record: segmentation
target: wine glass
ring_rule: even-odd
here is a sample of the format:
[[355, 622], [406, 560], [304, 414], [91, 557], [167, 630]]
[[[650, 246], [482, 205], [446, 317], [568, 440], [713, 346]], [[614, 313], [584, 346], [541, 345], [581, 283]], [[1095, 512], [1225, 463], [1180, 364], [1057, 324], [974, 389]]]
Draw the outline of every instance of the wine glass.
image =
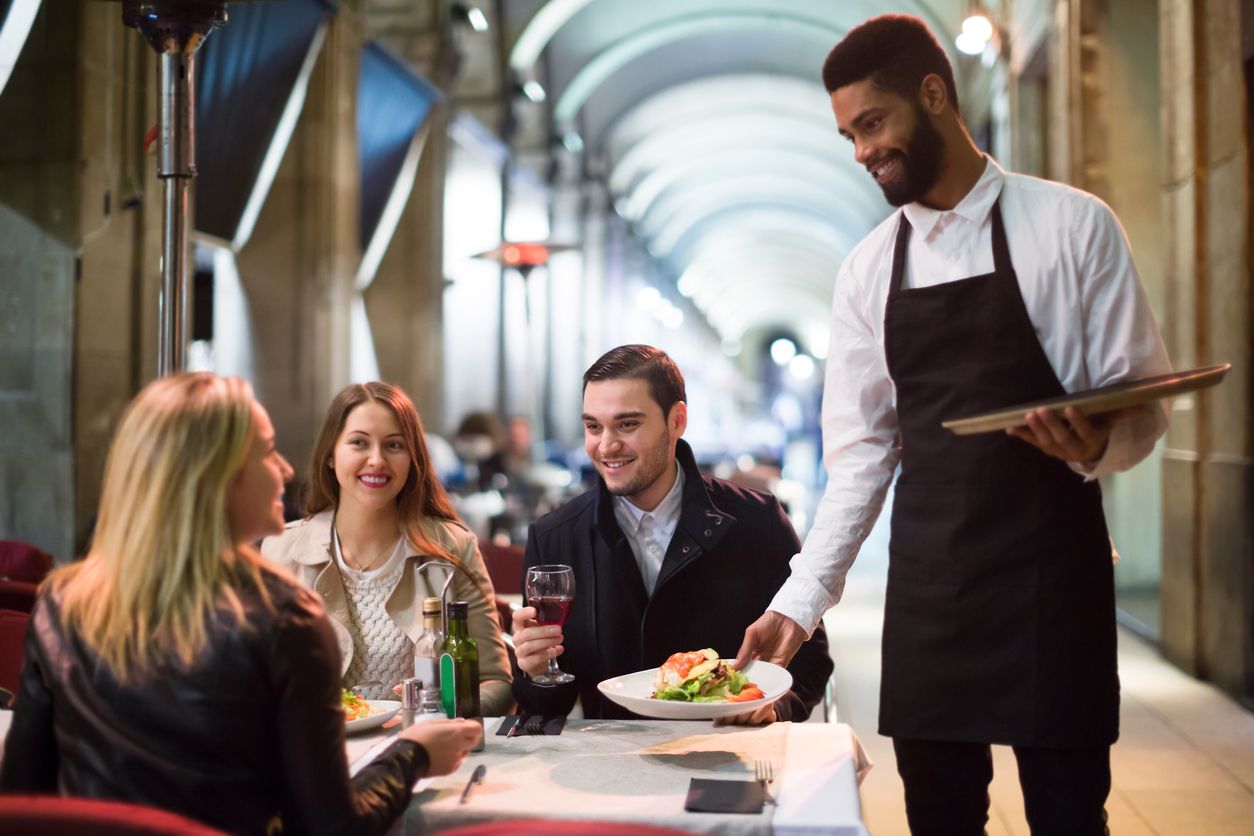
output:
[[[526, 596], [527, 605], [536, 609], [536, 620], [542, 626], [562, 626], [565, 622], [574, 599], [575, 585], [572, 567], [565, 565], [539, 565], [527, 569], [524, 592]], [[575, 681], [574, 676], [559, 669], [556, 659], [551, 657], [545, 672], [530, 679], [536, 685], [549, 686]]]

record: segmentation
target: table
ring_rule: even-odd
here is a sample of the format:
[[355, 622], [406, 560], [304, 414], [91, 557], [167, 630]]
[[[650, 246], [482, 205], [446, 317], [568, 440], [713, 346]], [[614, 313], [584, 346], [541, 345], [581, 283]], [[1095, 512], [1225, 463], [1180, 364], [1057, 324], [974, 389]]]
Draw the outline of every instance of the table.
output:
[[[529, 818], [596, 820], [661, 825], [690, 831], [747, 834], [865, 836], [857, 790], [859, 778], [870, 767], [854, 734], [845, 724], [779, 723], [759, 728], [715, 727], [709, 722], [570, 720], [561, 735], [506, 738], [495, 734], [501, 720], [493, 717], [486, 722], [488, 736], [484, 752], [473, 754], [454, 775], [420, 781], [403, 824], [405, 834], [436, 832], [453, 827], [493, 821]], [[770, 759], [776, 766], [775, 793], [779, 803], [753, 815], [692, 813], [683, 809], [690, 777], [738, 780], [751, 779], [754, 759]], [[481, 763], [487, 766], [486, 777], [464, 806], [458, 801], [472, 770]], [[350, 760], [359, 760], [383, 735], [349, 738]]]
[[[456, 774], [420, 781], [403, 823], [392, 832], [426, 833], [474, 823], [523, 818], [602, 820], [663, 825], [689, 831], [790, 836], [868, 836], [861, 819], [858, 783], [870, 766], [853, 731], [844, 724], [810, 723], [778, 723], [759, 728], [715, 727], [710, 722], [569, 720], [562, 735], [506, 738], [495, 734], [501, 718], [488, 719], [485, 751], [473, 754]], [[689, 813], [682, 809], [690, 777], [742, 780], [751, 777], [754, 759], [769, 758], [776, 766], [775, 791], [779, 804], [755, 815]], [[348, 737], [349, 763], [360, 761], [375, 747], [387, 747], [387, 733]], [[472, 770], [481, 763], [487, 766], [485, 779], [464, 806], [457, 802]], [[0, 711], [0, 742], [8, 729], [12, 712]]]

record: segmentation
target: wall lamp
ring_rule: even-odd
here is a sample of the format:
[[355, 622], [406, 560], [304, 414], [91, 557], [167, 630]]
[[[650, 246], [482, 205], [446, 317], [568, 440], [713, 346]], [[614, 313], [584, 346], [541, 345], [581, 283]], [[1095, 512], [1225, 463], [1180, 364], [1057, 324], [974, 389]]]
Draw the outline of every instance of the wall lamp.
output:
[[489, 23], [485, 14], [478, 6], [459, 3], [454, 3], [449, 7], [452, 20], [469, 26], [474, 32], [481, 33], [488, 31]]
[[983, 55], [991, 44], [995, 50], [998, 46], [997, 29], [984, 13], [975, 13], [962, 22], [962, 29], [953, 41], [959, 52], [965, 55]]

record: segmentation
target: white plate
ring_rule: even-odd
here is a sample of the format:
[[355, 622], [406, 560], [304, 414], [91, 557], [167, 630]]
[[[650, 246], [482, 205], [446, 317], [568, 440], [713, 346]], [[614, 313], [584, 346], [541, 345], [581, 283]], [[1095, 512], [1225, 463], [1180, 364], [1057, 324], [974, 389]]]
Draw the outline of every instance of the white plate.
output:
[[354, 733], [368, 730], [378, 727], [397, 713], [401, 705], [400, 701], [390, 700], [367, 700], [374, 713], [362, 718], [346, 722], [345, 728], [348, 733]]
[[[641, 716], [665, 719], [698, 720], [730, 716], [752, 711], [775, 702], [791, 688], [792, 676], [786, 669], [765, 661], [752, 661], [743, 670], [751, 682], [757, 685], [765, 695], [762, 699], [736, 703], [694, 703], [655, 699], [651, 697], [656, 668], [608, 679], [597, 684], [598, 690], [611, 701]], [[726, 660], [729, 664], [734, 660]]]

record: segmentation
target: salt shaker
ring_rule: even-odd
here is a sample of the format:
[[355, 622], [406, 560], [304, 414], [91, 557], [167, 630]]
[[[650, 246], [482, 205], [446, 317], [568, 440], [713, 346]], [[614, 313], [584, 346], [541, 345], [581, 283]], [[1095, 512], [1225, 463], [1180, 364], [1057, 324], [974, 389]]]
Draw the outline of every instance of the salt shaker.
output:
[[402, 728], [406, 729], [413, 725], [420, 712], [420, 698], [423, 684], [421, 680], [412, 677], [401, 680], [401, 720]]

